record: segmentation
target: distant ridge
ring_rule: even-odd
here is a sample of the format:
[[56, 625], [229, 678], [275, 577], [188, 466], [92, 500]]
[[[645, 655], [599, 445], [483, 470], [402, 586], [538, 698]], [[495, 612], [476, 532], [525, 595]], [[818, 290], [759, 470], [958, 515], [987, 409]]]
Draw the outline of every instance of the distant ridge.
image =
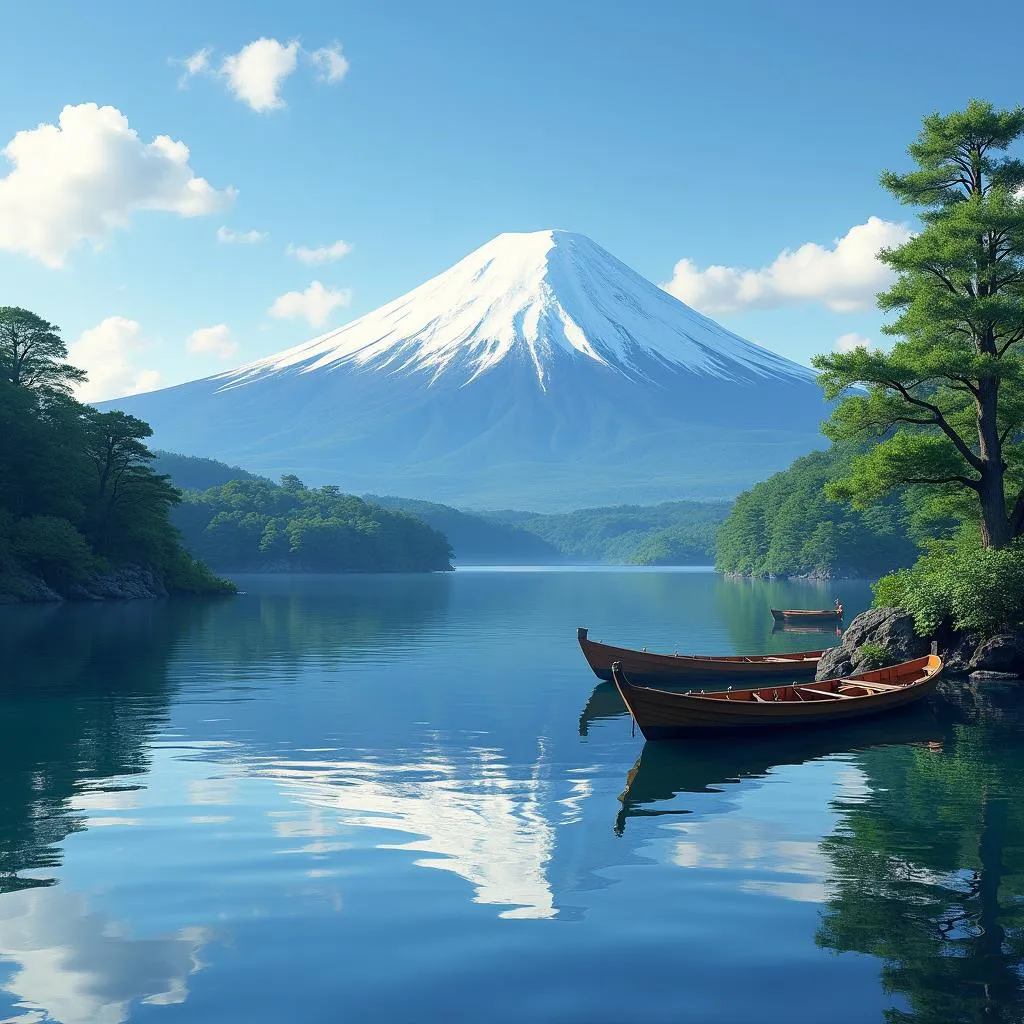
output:
[[353, 493], [401, 494], [466, 507], [525, 507], [543, 511], [688, 498], [729, 497], [823, 443], [817, 429], [827, 410], [812, 371], [735, 335], [643, 278], [585, 236], [553, 230], [498, 236], [437, 277], [351, 323], [270, 357], [205, 380], [105, 403], [148, 419], [162, 448], [214, 457], [272, 477], [293, 471], [311, 484], [332, 482]]

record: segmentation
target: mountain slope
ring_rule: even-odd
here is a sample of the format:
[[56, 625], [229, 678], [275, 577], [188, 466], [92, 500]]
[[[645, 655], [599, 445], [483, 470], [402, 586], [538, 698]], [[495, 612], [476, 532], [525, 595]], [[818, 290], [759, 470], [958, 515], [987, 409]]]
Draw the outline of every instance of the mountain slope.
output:
[[401, 494], [470, 507], [525, 507], [541, 510], [734, 494], [820, 444], [817, 425], [827, 412], [811, 371], [738, 337], [651, 284], [584, 236], [556, 231], [500, 235], [445, 272], [389, 304], [317, 339], [217, 377], [108, 403], [149, 420], [159, 447], [222, 459], [271, 476], [293, 471], [313, 483], [330, 481], [349, 491]]

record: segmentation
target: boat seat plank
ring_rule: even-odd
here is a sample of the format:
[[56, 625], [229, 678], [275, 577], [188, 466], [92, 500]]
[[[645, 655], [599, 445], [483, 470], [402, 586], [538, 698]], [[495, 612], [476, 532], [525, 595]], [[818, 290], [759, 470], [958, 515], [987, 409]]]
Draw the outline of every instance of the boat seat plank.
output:
[[757, 702], [766, 703], [766, 701], [757, 693], [753, 691], [752, 696], [754, 701]]
[[843, 694], [832, 691], [822, 690], [807, 686], [803, 686], [798, 688], [806, 693], [811, 693], [819, 695], [839, 699], [854, 699], [849, 695]]
[[853, 685], [867, 689], [871, 689], [881, 691], [891, 691], [904, 689], [904, 686], [871, 681], [862, 681], [855, 678], [844, 678], [839, 681], [846, 685]]

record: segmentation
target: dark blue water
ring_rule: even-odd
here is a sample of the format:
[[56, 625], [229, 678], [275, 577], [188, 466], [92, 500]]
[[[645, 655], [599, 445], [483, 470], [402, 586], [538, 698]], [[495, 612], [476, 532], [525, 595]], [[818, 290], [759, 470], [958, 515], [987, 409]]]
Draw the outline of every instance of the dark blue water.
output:
[[238, 599], [0, 610], [0, 1021], [118, 1024], [123, 1021], [562, 1021], [813, 1022], [1022, 1020], [1024, 776], [1017, 689], [952, 686], [917, 713], [837, 731], [717, 743], [643, 744], [614, 694], [591, 675], [574, 642], [577, 624], [610, 643], [699, 652], [799, 650], [829, 643], [829, 634], [773, 633], [769, 606], [827, 606], [838, 595], [852, 615], [871, 599], [866, 585], [728, 581], [710, 573], [650, 571], [466, 571], [427, 577], [246, 578]]

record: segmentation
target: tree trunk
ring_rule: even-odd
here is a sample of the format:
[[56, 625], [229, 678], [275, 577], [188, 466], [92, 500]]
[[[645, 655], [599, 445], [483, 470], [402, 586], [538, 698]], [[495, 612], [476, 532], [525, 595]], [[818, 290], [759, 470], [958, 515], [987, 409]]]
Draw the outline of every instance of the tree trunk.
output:
[[979, 396], [977, 400], [977, 424], [980, 456], [983, 461], [978, 494], [981, 506], [982, 538], [984, 546], [990, 548], [1003, 548], [1010, 543], [1012, 536], [1005, 498], [1005, 467], [1003, 462], [997, 415], [998, 405], [998, 380], [990, 377], [979, 380]]

